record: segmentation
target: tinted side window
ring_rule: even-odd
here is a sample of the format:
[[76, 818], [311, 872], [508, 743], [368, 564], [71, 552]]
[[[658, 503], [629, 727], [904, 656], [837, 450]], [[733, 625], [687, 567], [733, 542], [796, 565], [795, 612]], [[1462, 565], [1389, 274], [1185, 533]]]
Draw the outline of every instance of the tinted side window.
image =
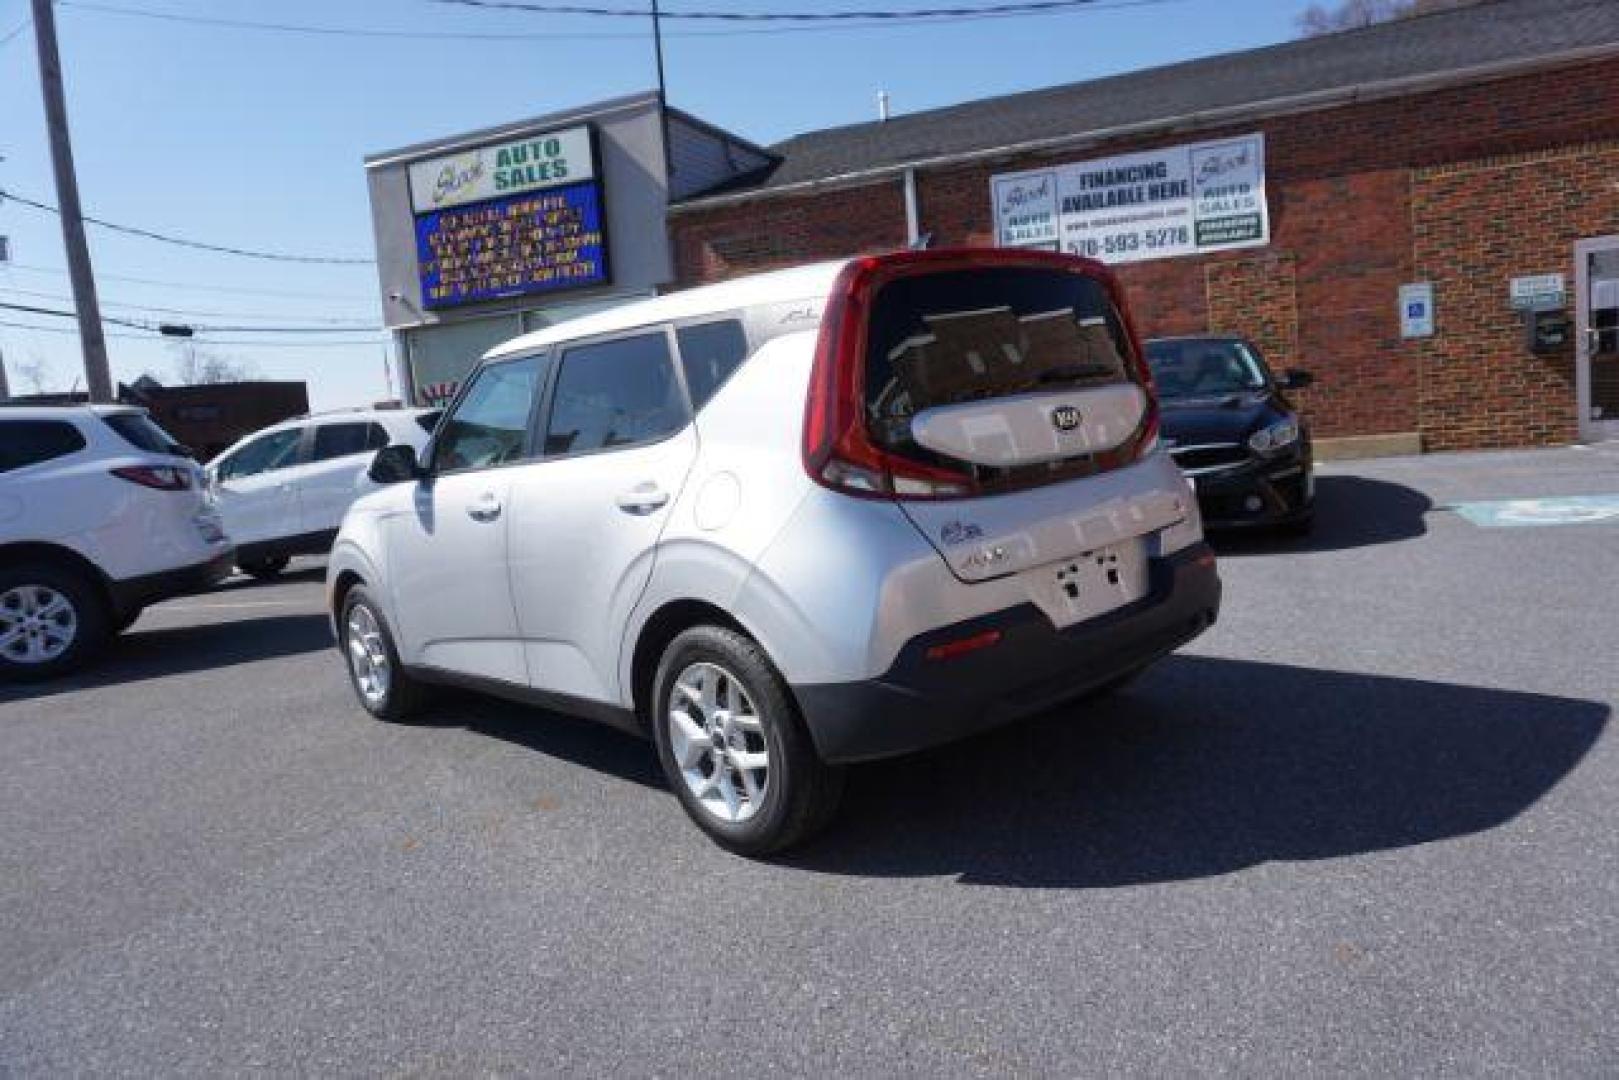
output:
[[370, 427], [376, 426], [362, 423], [349, 423], [328, 424], [316, 427], [312, 459], [318, 462], [363, 453], [367, 448]]
[[140, 413], [118, 413], [103, 417], [106, 424], [128, 443], [140, 450], [158, 454], [178, 454], [178, 444], [155, 422], [147, 415]]
[[489, 467], [520, 459], [523, 454], [540, 368], [539, 357], [528, 357], [483, 367], [451, 415], [446, 417], [440, 429], [434, 452], [434, 466], [439, 472]]
[[86, 440], [76, 427], [70, 423], [58, 421], [14, 420], [0, 422], [0, 473], [47, 461], [74, 453], [86, 446]]
[[741, 323], [733, 319], [682, 328], [677, 333], [679, 351], [693, 409], [699, 411], [748, 355], [748, 345]]
[[366, 441], [366, 450], [373, 450], [380, 449], [387, 446], [392, 441], [388, 430], [378, 423], [373, 422], [368, 425]]
[[562, 357], [545, 442], [546, 455], [578, 453], [657, 440], [677, 431], [686, 424], [686, 410], [664, 333], [654, 333], [570, 349]]
[[295, 464], [302, 431], [299, 427], [273, 432], [253, 440], [221, 463], [218, 470], [219, 477], [224, 480], [244, 478]]

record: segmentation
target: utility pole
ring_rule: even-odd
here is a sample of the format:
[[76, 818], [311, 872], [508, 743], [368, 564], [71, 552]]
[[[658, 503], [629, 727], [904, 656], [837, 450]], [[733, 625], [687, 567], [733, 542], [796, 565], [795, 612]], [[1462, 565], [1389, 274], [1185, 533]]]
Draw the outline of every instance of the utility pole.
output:
[[70, 141], [52, 0], [32, 0], [33, 21], [36, 33], [41, 82], [57, 190], [59, 212], [78, 321], [90, 400], [97, 403], [114, 401], [108, 357], [85, 232]]
[[650, 0], [650, 9], [655, 53], [659, 117], [661, 136], [664, 146], [666, 182], [673, 170], [672, 150], [669, 144], [669, 134], [663, 48], [661, 33], [661, 16], [658, 0]]

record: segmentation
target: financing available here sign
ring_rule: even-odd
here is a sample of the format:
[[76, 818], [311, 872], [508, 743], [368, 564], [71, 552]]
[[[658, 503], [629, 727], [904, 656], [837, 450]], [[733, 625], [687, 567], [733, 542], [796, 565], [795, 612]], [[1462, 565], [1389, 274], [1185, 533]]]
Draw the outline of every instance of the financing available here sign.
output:
[[1192, 144], [995, 176], [990, 181], [998, 245], [1059, 250], [1112, 263], [1125, 263], [1269, 244], [1262, 133], [1211, 142]]

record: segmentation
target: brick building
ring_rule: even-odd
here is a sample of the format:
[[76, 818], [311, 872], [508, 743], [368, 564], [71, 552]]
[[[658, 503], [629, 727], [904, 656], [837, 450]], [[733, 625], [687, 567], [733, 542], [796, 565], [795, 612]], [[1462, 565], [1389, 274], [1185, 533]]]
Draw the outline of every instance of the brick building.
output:
[[900, 247], [924, 238], [935, 246], [999, 243], [993, 178], [1118, 160], [1164, 148], [1260, 137], [1264, 236], [1229, 247], [1119, 264], [1144, 334], [1231, 332], [1253, 337], [1278, 367], [1308, 367], [1317, 381], [1300, 396], [1320, 441], [1340, 453], [1535, 445], [1619, 435], [1619, 148], [1619, 2], [1610, 0], [1488, 0], [1475, 6], [1360, 30], [1092, 81], [804, 134], [769, 148], [770, 164], [669, 205], [674, 284], [684, 286], [811, 260]]

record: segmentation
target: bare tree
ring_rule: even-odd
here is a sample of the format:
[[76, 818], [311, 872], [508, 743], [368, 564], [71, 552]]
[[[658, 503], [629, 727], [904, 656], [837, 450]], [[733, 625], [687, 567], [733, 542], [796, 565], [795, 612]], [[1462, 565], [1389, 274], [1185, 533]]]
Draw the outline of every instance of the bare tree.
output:
[[190, 345], [177, 346], [174, 366], [177, 379], [182, 385], [199, 385], [238, 382], [252, 379], [256, 374], [256, 369], [250, 361]]
[[51, 392], [51, 388], [55, 381], [53, 368], [39, 355], [31, 355], [29, 358], [17, 364], [15, 369], [21, 385], [27, 387], [29, 393], [36, 394]]
[[1340, 0], [1332, 5], [1312, 3], [1296, 20], [1301, 36], [1309, 37], [1366, 27], [1377, 23], [1408, 18], [1476, 3], [1481, 0]]

